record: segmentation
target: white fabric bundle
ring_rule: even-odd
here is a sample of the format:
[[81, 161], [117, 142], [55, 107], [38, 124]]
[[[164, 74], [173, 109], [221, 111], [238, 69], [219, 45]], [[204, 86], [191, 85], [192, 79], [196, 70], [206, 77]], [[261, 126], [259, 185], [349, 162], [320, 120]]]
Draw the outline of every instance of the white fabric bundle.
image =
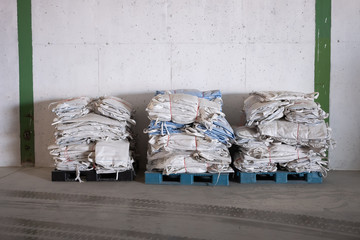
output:
[[223, 148], [221, 149], [216, 149], [215, 151], [211, 150], [197, 151], [193, 153], [193, 156], [197, 158], [201, 158], [204, 159], [209, 162], [219, 164], [225, 164], [229, 165], [231, 162], [231, 156], [227, 148]]
[[248, 142], [252, 140], [260, 140], [260, 135], [256, 128], [251, 128], [244, 126], [240, 126], [238, 127], [234, 127], [235, 140], [237, 145], [241, 145]]
[[[285, 108], [290, 106], [294, 104], [294, 101], [298, 102], [303, 101], [312, 102], [318, 97], [318, 93], [311, 93], [307, 94], [303, 93], [282, 91], [276, 92], [265, 92], [255, 92], [251, 93], [249, 97], [245, 100], [244, 105], [244, 109], [246, 116], [246, 126], [252, 127], [279, 119], [283, 117]], [[294, 111], [297, 108], [288, 108]]]
[[[85, 170], [90, 170], [95, 167], [98, 173], [125, 171], [132, 168], [133, 159], [129, 155], [129, 144], [128, 139], [132, 139], [131, 126], [135, 124], [135, 120], [131, 119], [132, 109], [131, 105], [122, 99], [114, 97], [103, 97], [92, 102], [90, 98], [83, 97], [61, 101], [53, 104], [57, 104], [52, 111], [57, 115], [52, 125], [55, 125], [56, 130], [55, 135], [55, 141], [56, 145], [49, 146], [50, 154], [54, 157], [56, 169], [61, 170], [76, 170], [77, 174], [77, 178], [80, 182], [80, 171]], [[95, 152], [95, 161], [89, 157]]]
[[299, 100], [313, 100], [318, 98], [319, 94], [318, 92], [310, 93], [306, 94], [306, 93], [297, 92], [285, 91], [259, 91], [251, 93], [251, 95], [255, 95], [261, 102], [268, 101], [279, 101], [286, 100], [284, 101]]
[[56, 159], [63, 160], [70, 160], [87, 161], [89, 154], [94, 151], [95, 144], [82, 144], [80, 145], [68, 145], [70, 146], [62, 145], [64, 146], [56, 145], [51, 145], [47, 148], [50, 150], [50, 154], [56, 158]]
[[205, 159], [199, 158], [190, 154], [178, 153], [173, 153], [171, 154], [167, 154], [160, 158], [159, 157], [153, 161], [149, 161], [147, 165], [147, 170], [151, 171], [155, 170], [159, 170], [163, 172], [163, 174], [167, 175], [177, 173], [194, 173], [217, 172], [234, 172], [230, 167], [229, 163], [223, 163], [208, 161]]
[[[299, 169], [307, 169], [307, 171], [315, 171], [319, 170], [319, 162], [322, 163], [322, 158], [319, 153], [314, 152], [312, 149], [304, 147], [297, 147], [285, 144], [279, 143], [267, 144], [259, 142], [253, 144], [247, 144], [247, 148], [242, 147], [240, 152], [235, 153], [234, 166], [240, 170], [246, 172], [264, 172], [268, 171], [273, 172], [277, 170], [276, 164], [279, 162], [280, 166], [287, 167], [291, 171], [299, 171]], [[309, 163], [305, 166], [304, 164], [300, 168], [299, 164], [303, 164], [301, 163]]]
[[[66, 171], [77, 171], [77, 175], [78, 173], [77, 179], [79, 176], [79, 171], [85, 171], [92, 170], [92, 167], [90, 162], [88, 161], [81, 161], [71, 160], [69, 161], [55, 160], [55, 165], [57, 170]], [[79, 181], [81, 181], [80, 179]]]
[[63, 121], [77, 118], [85, 115], [89, 113], [90, 109], [88, 105], [91, 102], [90, 98], [86, 97], [78, 97], [80, 98], [75, 98], [66, 100], [59, 102], [55, 102], [49, 105], [57, 104], [52, 110], [57, 116], [58, 117], [54, 119], [54, 123], [59, 123]]
[[298, 123], [291, 122], [283, 120], [278, 120], [263, 124], [258, 126], [259, 132], [262, 136], [270, 137], [272, 139], [283, 142], [287, 144], [293, 145], [297, 145], [310, 146], [316, 148], [328, 148], [329, 145], [332, 144], [331, 135], [331, 130], [324, 121], [318, 124], [309, 125]]
[[95, 157], [96, 169], [98, 173], [111, 173], [125, 171], [131, 169], [133, 169], [132, 164], [134, 162], [131, 156], [129, 151], [130, 147], [129, 141], [125, 140], [120, 140], [116, 141], [100, 141], [96, 143], [95, 150]]
[[[56, 128], [59, 128], [59, 126], [63, 127], [63, 129], [67, 129], [67, 124], [77, 123], [80, 124], [85, 122], [90, 123], [100, 123], [108, 125], [116, 126], [120, 127], [125, 126], [129, 126], [126, 121], [119, 121], [93, 113], [89, 113], [89, 114], [79, 118], [67, 120], [63, 121], [62, 123], [57, 125], [58, 127]], [[73, 127], [73, 126], [74, 125], [70, 126]]]
[[274, 101], [262, 102], [254, 95], [252, 95], [244, 101], [244, 109], [246, 116], [246, 121], [247, 119], [246, 125], [248, 126], [252, 126], [252, 127], [262, 123], [269, 122], [276, 119], [280, 119], [283, 115], [284, 110], [284, 106], [288, 105], [290, 103], [287, 101], [284, 102], [280, 101]]
[[285, 119], [292, 122], [313, 124], [322, 123], [324, 119], [325, 119], [330, 115], [321, 109], [320, 104], [313, 102], [315, 101], [307, 100], [298, 100], [293, 102], [288, 106], [286, 106], [284, 111]]
[[[163, 159], [171, 157], [173, 155], [183, 155], [192, 156], [192, 157], [201, 161], [206, 162], [209, 164], [225, 164], [229, 165], [231, 163], [231, 159], [230, 155], [228, 151], [222, 152], [221, 150], [218, 152], [213, 152], [209, 150], [207, 151], [196, 152], [192, 151], [181, 151], [177, 150], [169, 152], [170, 151], [163, 151], [153, 152], [151, 153], [149, 149], [147, 158], [149, 163], [156, 161], [159, 159]], [[222, 156], [218, 155], [220, 154], [224, 154]]]
[[155, 170], [159, 170], [163, 171], [163, 174], [170, 175], [168, 174], [179, 173], [185, 173], [189, 172], [194, 173], [203, 173], [207, 171], [207, 167], [206, 163], [202, 162], [200, 162], [191, 156], [190, 155], [176, 154], [171, 154], [165, 158], [161, 158], [154, 161], [152, 161], [148, 162], [147, 166], [147, 170], [151, 171]]
[[217, 159], [221, 159], [228, 162], [230, 165], [231, 161], [231, 158], [227, 147], [223, 144], [216, 140], [210, 139], [206, 139], [199, 137], [193, 136], [186, 134], [174, 134], [165, 136], [159, 135], [155, 135], [150, 137], [149, 142], [149, 151], [150, 155], [160, 151], [172, 152], [187, 151], [196, 151], [201, 153], [205, 157], [210, 160]]
[[328, 161], [323, 160], [323, 158], [319, 156], [313, 156], [310, 158], [303, 158], [294, 160], [286, 163], [280, 164], [281, 166], [286, 168], [288, 171], [303, 172], [312, 172], [316, 171], [317, 172], [321, 172], [326, 176], [328, 169], [327, 170]]
[[60, 145], [79, 144], [88, 143], [101, 140], [116, 140], [125, 139], [131, 136], [131, 134], [128, 130], [128, 125], [126, 121], [122, 121], [122, 122], [99, 115], [92, 113], [80, 118], [64, 121], [56, 127], [58, 131], [55, 132], [56, 140], [56, 144]]
[[157, 151], [161, 149], [167, 151], [179, 150], [182, 151], [209, 150], [209, 148], [213, 150], [217, 148], [223, 148], [224, 145], [218, 141], [210, 139], [206, 139], [199, 137], [194, 136], [183, 133], [167, 135], [157, 135], [151, 136], [149, 140], [149, 144], [151, 144], [151, 151]]
[[123, 121], [125, 120], [134, 125], [135, 125], [135, 122], [131, 117], [133, 110], [133, 108], [131, 104], [124, 100], [120, 98], [114, 97], [102, 97], [95, 101], [93, 103], [95, 112], [111, 118], [115, 119], [119, 121]]
[[190, 95], [184, 94], [161, 94], [152, 98], [146, 109], [148, 116], [150, 120], [163, 121], [170, 121], [181, 124], [189, 124], [194, 122], [198, 122], [203, 124], [207, 127], [211, 128], [213, 121], [219, 117], [224, 115], [221, 111], [221, 103], [214, 101], [210, 101], [205, 99]]
[[209, 100], [220, 103], [222, 106], [222, 99], [221, 97], [222, 95], [220, 90], [198, 91], [200, 90], [194, 89], [179, 89], [175, 90], [168, 90], [156, 91], [156, 94], [154, 95], [165, 94], [185, 94], [190, 95]]
[[66, 146], [52, 145], [48, 147], [49, 150], [55, 161], [56, 169], [61, 170], [74, 170], [78, 164], [82, 169], [80, 170], [84, 170], [91, 165], [88, 161], [88, 157], [94, 150], [95, 144], [82, 144], [80, 145], [72, 145]]
[[234, 158], [233, 165], [236, 168], [242, 172], [273, 172], [277, 171], [277, 167], [275, 162], [256, 160], [254, 161], [248, 161], [244, 160], [244, 155], [241, 151], [237, 151], [236, 153], [235, 151], [233, 158]]
[[243, 159], [245, 161], [273, 162], [279, 163], [283, 163], [291, 161], [295, 159], [306, 158], [314, 153], [307, 148], [299, 147], [278, 143], [273, 143], [266, 146], [268, 144], [257, 144], [246, 149], [243, 149], [242, 152], [244, 154]]
[[322, 159], [326, 156], [326, 149], [334, 144], [331, 138], [331, 130], [324, 121], [328, 116], [314, 100], [318, 97], [318, 93], [310, 93], [308, 94], [296, 92], [277, 91], [273, 92], [267, 91], [262, 92], [253, 92], [245, 101], [244, 106], [247, 122], [245, 127], [240, 127], [235, 129], [236, 143], [240, 148], [236, 155], [233, 165], [242, 171], [250, 172], [257, 171], [276, 171], [276, 164], [286, 168], [290, 171], [325, 171], [327, 162]]
[[[229, 166], [231, 162], [231, 157], [229, 152], [224, 152], [220, 150], [218, 150], [214, 152], [208, 151], [201, 151], [197, 152], [189, 151], [180, 151], [168, 152], [162, 151], [153, 153], [150, 155], [148, 155], [148, 163], [153, 162], [159, 159], [167, 158], [168, 157], [175, 154], [178, 155], [186, 154], [190, 155], [196, 159], [202, 159], [202, 160], [212, 164], [225, 164]], [[218, 154], [223, 154], [223, 156], [222, 156]]]

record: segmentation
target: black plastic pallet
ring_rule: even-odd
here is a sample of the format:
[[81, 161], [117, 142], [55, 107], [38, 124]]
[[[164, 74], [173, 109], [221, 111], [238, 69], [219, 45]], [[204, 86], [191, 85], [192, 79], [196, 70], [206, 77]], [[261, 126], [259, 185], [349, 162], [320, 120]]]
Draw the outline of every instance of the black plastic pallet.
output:
[[[135, 172], [132, 170], [128, 170], [123, 172], [119, 172], [118, 174], [118, 178], [116, 180], [116, 173], [104, 173], [98, 174], [95, 170], [92, 170], [88, 171], [80, 171], [80, 177], [82, 181], [133, 181], [135, 176]], [[52, 173], [52, 181], [61, 182], [74, 182], [76, 177], [76, 171], [67, 171], [53, 170]]]
[[265, 172], [251, 173], [241, 172], [236, 169], [234, 176], [235, 181], [243, 184], [254, 183], [281, 183], [279, 184], [286, 183], [322, 183], [323, 179], [321, 172], [302, 172], [300, 173], [283, 171], [271, 172]]

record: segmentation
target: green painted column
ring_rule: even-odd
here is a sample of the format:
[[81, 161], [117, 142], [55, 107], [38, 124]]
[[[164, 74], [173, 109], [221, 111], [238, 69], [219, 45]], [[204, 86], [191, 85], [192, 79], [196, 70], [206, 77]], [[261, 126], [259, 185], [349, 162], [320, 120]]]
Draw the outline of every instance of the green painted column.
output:
[[320, 103], [324, 111], [329, 112], [330, 84], [330, 75], [331, 45], [331, 0], [316, 0], [315, 7], [316, 16], [315, 17], [316, 26], [315, 47], [315, 91], [321, 93], [317, 101]]
[[21, 159], [22, 166], [34, 166], [35, 162], [34, 143], [34, 115], [33, 92], [33, 75], [32, 68], [33, 70], [32, 57], [32, 45], [31, 12], [31, 0], [17, 0], [18, 40], [19, 62], [19, 80], [20, 114], [20, 127]]

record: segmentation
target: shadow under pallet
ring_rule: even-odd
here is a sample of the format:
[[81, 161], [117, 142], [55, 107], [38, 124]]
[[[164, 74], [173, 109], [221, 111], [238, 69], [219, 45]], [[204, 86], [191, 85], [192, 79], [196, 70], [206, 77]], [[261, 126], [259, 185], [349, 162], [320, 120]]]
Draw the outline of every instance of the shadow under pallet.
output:
[[236, 171], [233, 178], [236, 182], [243, 183], [322, 183], [323, 179], [321, 172], [302, 172], [300, 173], [283, 171], [271, 172], [248, 173], [244, 172]]
[[[82, 181], [133, 181], [135, 176], [135, 172], [132, 170], [128, 170], [123, 172], [115, 173], [104, 173], [98, 174], [95, 170], [92, 170], [88, 171], [80, 171], [80, 177]], [[76, 178], [76, 171], [67, 171], [53, 170], [52, 173], [52, 181], [63, 182], [74, 182]]]
[[159, 172], [145, 172], [145, 184], [170, 185], [189, 185], [212, 186], [229, 186], [229, 173], [185, 173], [165, 175]]

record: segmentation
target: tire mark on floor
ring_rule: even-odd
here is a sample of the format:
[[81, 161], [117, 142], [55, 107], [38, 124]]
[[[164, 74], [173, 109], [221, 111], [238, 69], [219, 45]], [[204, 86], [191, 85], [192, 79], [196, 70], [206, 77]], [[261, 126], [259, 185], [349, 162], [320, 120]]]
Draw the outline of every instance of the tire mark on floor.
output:
[[177, 240], [194, 239], [196, 238], [179, 237], [174, 235], [168, 235], [136, 231], [113, 229], [109, 228], [91, 227], [85, 225], [75, 224], [69, 224], [45, 221], [41, 221], [28, 219], [7, 217], [0, 217], [0, 236], [17, 237], [17, 239], [31, 237], [35, 237], [39, 239], [57, 239], [61, 240], [65, 239], [70, 240], [86, 239], [91, 240], [102, 240], [125, 239], [173, 239]]
[[99, 205], [122, 206], [131, 209], [136, 208], [160, 211], [165, 211], [178, 212], [190, 214], [198, 214], [222, 217], [228, 217], [242, 219], [247, 219], [257, 221], [305, 227], [317, 230], [348, 234], [360, 236], [360, 223], [358, 222], [330, 219], [319, 217], [297, 214], [286, 213], [253, 209], [212, 205], [183, 203], [143, 199], [130, 199], [118, 197], [76, 194], [43, 192], [24, 191], [12, 190], [0, 190], [1, 195], [4, 196], [25, 199], [47, 200], [59, 202], [64, 202]]

